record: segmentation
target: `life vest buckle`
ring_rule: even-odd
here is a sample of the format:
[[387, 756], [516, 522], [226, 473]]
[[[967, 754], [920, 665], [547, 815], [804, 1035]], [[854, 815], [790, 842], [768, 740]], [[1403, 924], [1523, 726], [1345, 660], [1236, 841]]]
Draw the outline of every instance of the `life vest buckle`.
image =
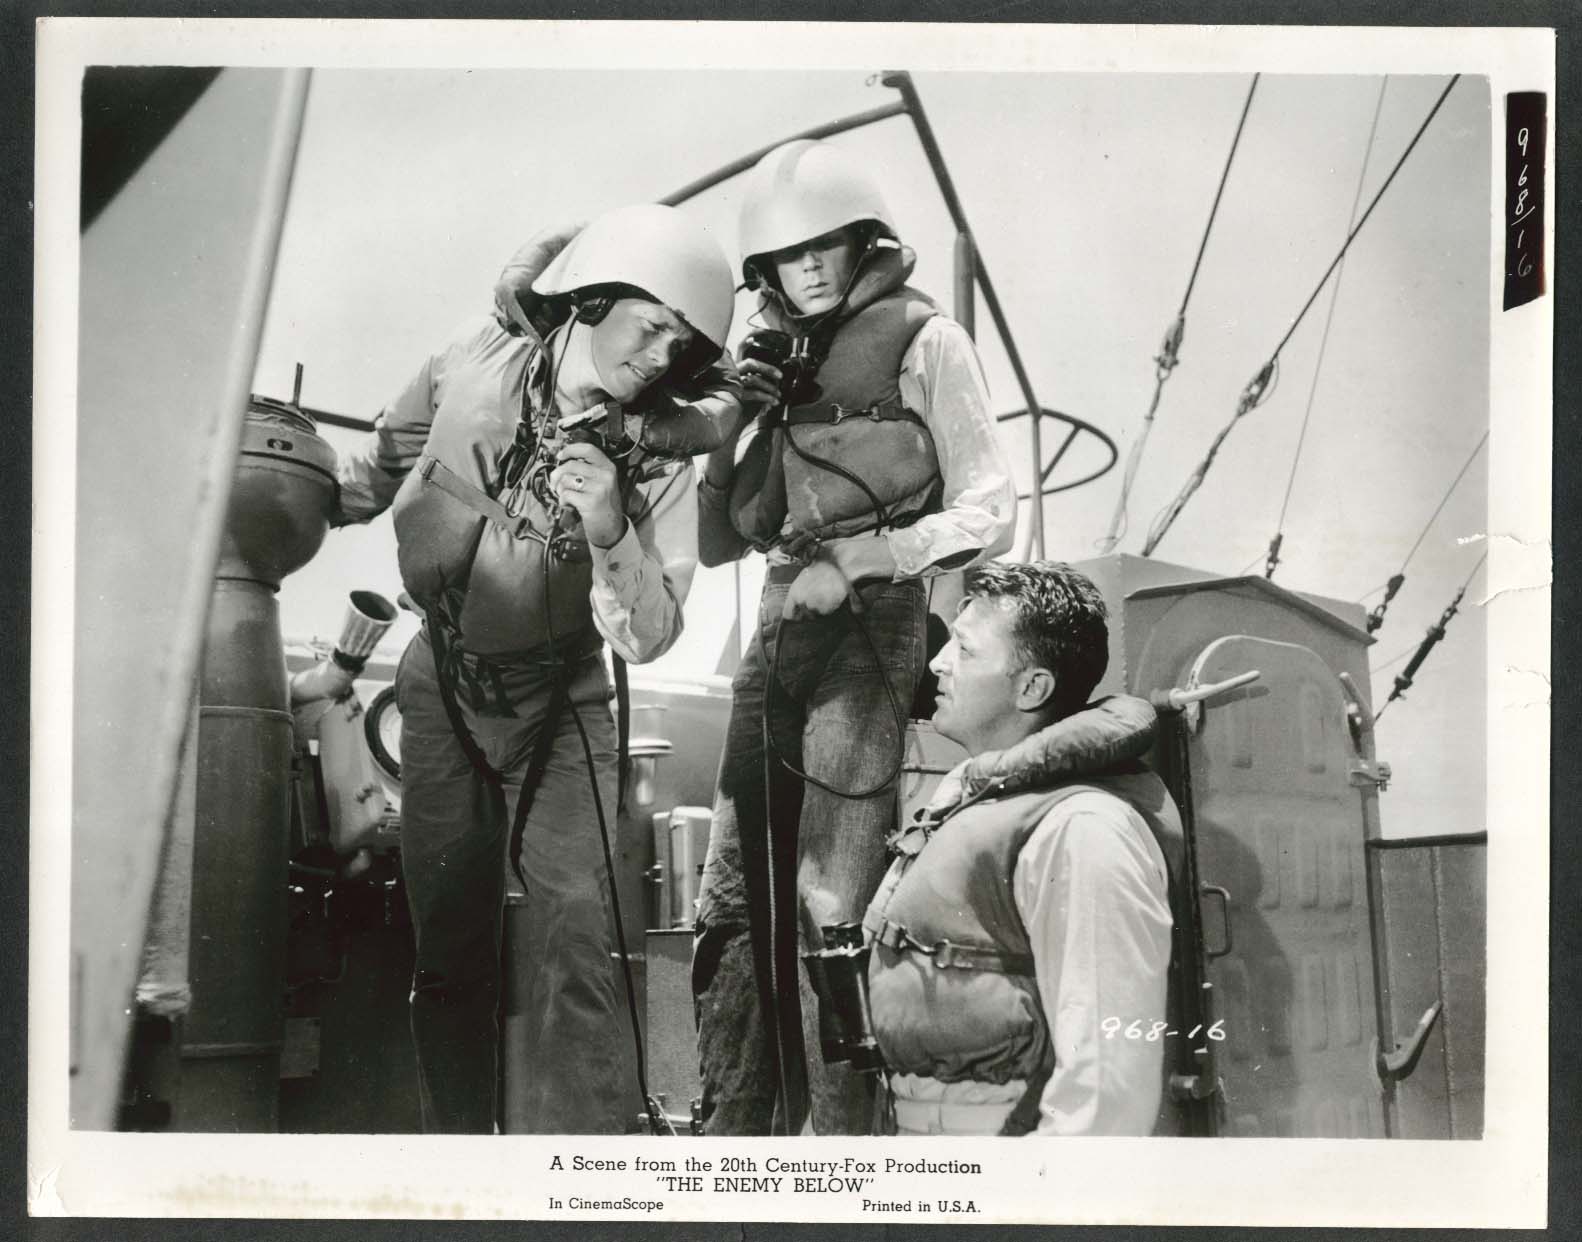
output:
[[838, 403], [831, 403], [832, 416], [831, 420], [833, 425], [838, 425], [847, 418], [865, 416], [871, 421], [876, 422], [881, 421], [881, 408], [877, 405], [861, 408], [848, 408]]
[[881, 917], [878, 926], [874, 931], [874, 942], [893, 951], [902, 951], [911, 946], [911, 941], [904, 926], [891, 921], [886, 917]]

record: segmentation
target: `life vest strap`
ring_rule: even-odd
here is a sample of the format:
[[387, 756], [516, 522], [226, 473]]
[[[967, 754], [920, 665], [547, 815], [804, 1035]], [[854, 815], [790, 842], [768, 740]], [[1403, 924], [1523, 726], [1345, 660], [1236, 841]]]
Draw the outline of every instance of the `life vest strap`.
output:
[[516, 539], [530, 539], [540, 543], [559, 560], [565, 562], [588, 562], [592, 557], [586, 540], [574, 537], [568, 532], [546, 534], [535, 527], [526, 514], [514, 514], [496, 499], [450, 470], [443, 462], [425, 453], [419, 459], [417, 471], [424, 482], [435, 486]]
[[533, 528], [525, 515], [513, 515], [497, 500], [481, 489], [462, 478], [434, 456], [425, 453], [420, 456], [416, 469], [423, 482], [435, 486], [473, 511], [503, 529], [515, 538], [534, 537], [542, 538]]
[[849, 419], [866, 418], [873, 422], [890, 421], [909, 421], [924, 425], [924, 419], [907, 407], [898, 395], [869, 407], [852, 409], [837, 403], [815, 403], [790, 409], [783, 420], [790, 425], [818, 424], [837, 425]]
[[927, 945], [918, 940], [903, 926], [885, 919], [880, 925], [874, 936], [876, 942], [893, 951], [918, 953], [927, 957], [936, 967], [988, 971], [1010, 975], [1031, 976], [1036, 971], [1032, 954], [1006, 953], [993, 949], [957, 944], [946, 939]]

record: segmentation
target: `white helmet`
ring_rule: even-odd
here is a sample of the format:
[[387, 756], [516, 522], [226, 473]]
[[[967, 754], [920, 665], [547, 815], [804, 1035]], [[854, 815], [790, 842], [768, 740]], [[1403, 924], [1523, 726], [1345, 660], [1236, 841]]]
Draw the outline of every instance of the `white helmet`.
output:
[[750, 267], [755, 258], [820, 236], [845, 225], [872, 220], [894, 237], [894, 225], [877, 184], [847, 154], [831, 144], [819, 140], [801, 139], [780, 145], [762, 158], [747, 175], [740, 214], [740, 244], [744, 274], [751, 283], [757, 274]]
[[677, 209], [653, 203], [621, 207], [598, 216], [577, 234], [533, 282], [532, 290], [547, 297], [601, 284], [625, 284], [639, 288], [680, 315], [719, 352], [724, 348], [734, 310], [734, 285], [728, 260], [719, 244], [702, 226]]

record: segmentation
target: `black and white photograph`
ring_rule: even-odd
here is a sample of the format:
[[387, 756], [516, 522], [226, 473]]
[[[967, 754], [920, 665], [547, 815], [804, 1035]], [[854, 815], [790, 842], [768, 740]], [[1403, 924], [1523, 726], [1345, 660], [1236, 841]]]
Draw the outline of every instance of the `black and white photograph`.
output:
[[39, 23], [33, 625], [34, 708], [29, 943], [29, 1211], [32, 1215], [1531, 1227], [1545, 1222], [1554, 36], [1545, 29], [853, 25], [635, 22], [322, 22], [68, 18]]

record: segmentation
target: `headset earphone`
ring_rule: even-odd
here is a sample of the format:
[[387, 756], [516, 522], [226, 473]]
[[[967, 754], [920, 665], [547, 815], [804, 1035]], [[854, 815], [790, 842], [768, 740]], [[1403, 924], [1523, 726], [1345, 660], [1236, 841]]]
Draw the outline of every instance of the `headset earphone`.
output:
[[[604, 283], [573, 290], [565, 295], [571, 307], [573, 321], [595, 327], [606, 318], [617, 301], [630, 298], [663, 305], [659, 300], [640, 287], [621, 283]], [[693, 340], [681, 351], [661, 378], [672, 383], [684, 383], [701, 377], [724, 351], [693, 328]]]

